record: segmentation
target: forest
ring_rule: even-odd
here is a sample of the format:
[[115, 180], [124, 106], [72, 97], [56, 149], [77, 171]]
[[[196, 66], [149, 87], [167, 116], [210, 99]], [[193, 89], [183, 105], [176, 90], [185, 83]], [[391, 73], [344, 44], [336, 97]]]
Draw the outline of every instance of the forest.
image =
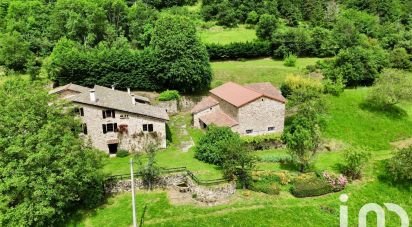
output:
[[[320, 62], [309, 70], [321, 70], [326, 77], [334, 81], [344, 81], [345, 86], [371, 85], [378, 74], [386, 67], [411, 70], [410, 54], [412, 53], [412, 17], [409, 11], [412, 7], [412, 0], [345, 0], [341, 1], [327, 0], [292, 1], [288, 0], [241, 1], [229, 0], [222, 1], [206, 0], [202, 2], [177, 0], [173, 1], [164, 0], [152, 1], [99, 0], [95, 1], [87, 0], [28, 1], [0, 0], [0, 64], [4, 66], [6, 75], [18, 72], [28, 73], [34, 78], [42, 72], [58, 86], [71, 82], [89, 86], [96, 84], [108, 86], [115, 84], [123, 90], [128, 86], [134, 89], [153, 90], [176, 89], [186, 93], [198, 92], [209, 88], [212, 77], [209, 60], [233, 60], [264, 57], [271, 57], [281, 59], [289, 55], [295, 55], [299, 57], [319, 57], [334, 58]], [[216, 24], [227, 27], [235, 27], [243, 23], [256, 30], [257, 40], [245, 43], [215, 44], [205, 44], [200, 41], [198, 31]], [[201, 9], [197, 12], [181, 6], [194, 4]]]

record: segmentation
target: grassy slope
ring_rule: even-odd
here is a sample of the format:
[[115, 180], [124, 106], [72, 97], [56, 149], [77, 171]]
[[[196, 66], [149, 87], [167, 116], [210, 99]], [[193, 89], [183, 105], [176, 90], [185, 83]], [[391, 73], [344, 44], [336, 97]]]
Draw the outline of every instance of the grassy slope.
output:
[[[280, 196], [272, 196], [239, 190], [233, 198], [230, 204], [204, 208], [191, 205], [170, 205], [166, 193], [162, 192], [147, 193], [141, 192], [137, 196], [139, 206], [138, 211], [141, 215], [144, 204], [149, 205], [145, 218], [145, 224], [151, 226], [234, 226], [249, 226], [253, 225], [264, 226], [296, 226], [296, 223], [304, 223], [308, 226], [338, 226], [339, 220], [339, 193], [313, 198], [297, 199], [284, 190]], [[372, 202], [380, 204], [390, 202], [400, 204], [410, 215], [412, 211], [412, 194], [408, 191], [385, 184], [377, 179], [378, 173], [382, 171], [382, 160], [389, 158], [393, 152], [389, 149], [389, 142], [398, 139], [408, 136], [412, 136], [412, 105], [401, 106], [410, 114], [402, 119], [393, 119], [378, 113], [366, 111], [359, 106], [366, 92], [365, 88], [356, 90], [348, 90], [340, 97], [329, 97], [328, 105], [330, 112], [327, 122], [328, 126], [325, 131], [326, 136], [339, 139], [352, 144], [368, 146], [372, 149], [373, 156], [366, 169], [362, 182], [355, 182], [349, 185], [343, 193], [349, 194], [350, 198], [348, 203], [350, 214], [350, 226], [356, 226], [357, 213], [364, 204]], [[86, 214], [78, 220], [72, 222], [82, 226], [127, 226], [131, 224], [130, 201], [130, 194], [123, 194], [110, 198], [106, 205]], [[317, 168], [336, 171], [336, 164], [341, 162], [343, 152], [326, 152], [318, 154]], [[271, 163], [259, 163], [258, 168], [269, 170], [280, 170], [284, 167]], [[276, 150], [259, 152], [259, 156], [283, 156], [286, 151]], [[387, 212], [387, 226], [399, 226], [399, 220], [391, 213]], [[383, 127], [383, 131], [375, 129]], [[196, 166], [200, 168], [211, 166]]]
[[212, 84], [212, 87], [215, 87], [225, 82], [229, 81], [233, 81], [242, 84], [257, 82], [270, 82], [275, 85], [280, 85], [284, 80], [287, 75], [299, 73], [307, 66], [315, 63], [320, 59], [316, 58], [298, 58], [296, 67], [287, 67], [283, 65], [283, 61], [269, 59], [268, 57], [264, 59], [253, 60], [247, 61], [235, 61], [213, 62], [211, 64], [214, 76]]
[[228, 44], [234, 42], [243, 42], [252, 41], [256, 39], [257, 39], [254, 29], [248, 29], [243, 25], [238, 26], [240, 27], [234, 28], [224, 28], [220, 26], [215, 26], [209, 29], [203, 30], [200, 31], [200, 37], [202, 41], [206, 44], [213, 43], [224, 44]]

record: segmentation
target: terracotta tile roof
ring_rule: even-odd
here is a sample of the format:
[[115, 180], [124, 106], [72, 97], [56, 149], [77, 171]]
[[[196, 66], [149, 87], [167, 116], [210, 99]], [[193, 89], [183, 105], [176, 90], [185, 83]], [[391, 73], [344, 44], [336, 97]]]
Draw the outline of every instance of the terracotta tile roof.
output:
[[168, 114], [165, 109], [159, 107], [153, 106], [146, 104], [137, 103], [133, 104], [131, 95], [126, 92], [116, 90], [96, 85], [94, 88], [97, 101], [93, 103], [90, 99], [90, 92], [82, 93], [70, 99], [74, 102], [77, 102], [97, 106], [99, 106], [112, 109], [125, 111], [126, 112], [134, 113], [159, 119], [164, 120], [169, 120]]
[[223, 126], [232, 127], [239, 124], [238, 123], [235, 119], [234, 119], [229, 116], [223, 112], [221, 111], [215, 111], [217, 112], [212, 112], [203, 116], [202, 115], [199, 119], [207, 125], [214, 124], [218, 126]]
[[220, 103], [213, 98], [209, 96], [206, 97], [204, 97], [200, 102], [195, 105], [191, 111], [192, 114], [194, 114], [202, 111], [219, 104]]
[[253, 101], [262, 96], [263, 95], [259, 93], [250, 89], [244, 87], [238, 84], [232, 82], [228, 82], [210, 91], [210, 93], [224, 100], [237, 107], [240, 107], [252, 101]]
[[270, 98], [274, 99], [285, 104], [286, 100], [281, 93], [281, 91], [275, 87], [270, 83], [266, 82], [267, 83], [257, 83], [245, 85], [245, 87], [255, 91], [262, 94], [267, 97]]

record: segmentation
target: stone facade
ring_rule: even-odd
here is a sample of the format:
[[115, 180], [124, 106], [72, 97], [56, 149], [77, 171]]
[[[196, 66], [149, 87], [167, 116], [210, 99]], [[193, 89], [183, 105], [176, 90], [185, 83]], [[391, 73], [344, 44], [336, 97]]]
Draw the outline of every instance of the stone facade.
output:
[[[212, 205], [220, 201], [228, 198], [236, 192], [236, 182], [231, 182], [225, 183], [213, 186], [202, 186], [198, 185], [189, 177], [184, 173], [178, 173], [162, 176], [155, 186], [157, 188], [166, 189], [170, 188], [175, 189], [178, 191], [192, 193], [192, 197], [196, 200], [207, 204]], [[131, 180], [123, 180], [121, 181], [116, 181], [106, 182], [105, 187], [106, 193], [110, 194], [114, 193], [131, 192]], [[142, 190], [144, 189], [144, 187], [141, 179], [137, 178], [134, 182], [135, 188]], [[181, 184], [185, 184], [185, 190], [182, 190]]]
[[213, 112], [220, 111], [220, 106], [218, 105], [211, 107], [200, 112], [193, 114], [193, 126], [198, 128], [202, 128], [202, 125], [200, 125], [200, 121], [199, 118]]
[[269, 98], [263, 97], [245, 105], [239, 108], [238, 115], [237, 119], [239, 123], [238, 127], [235, 129], [238, 133], [243, 134], [247, 134], [245, 130], [252, 130], [252, 133], [249, 133], [249, 135], [256, 135], [272, 133], [278, 133], [284, 131], [285, 108], [285, 104]]
[[[123, 149], [131, 151], [140, 151], [147, 143], [154, 142], [159, 144], [160, 148], [166, 148], [166, 126], [164, 121], [158, 119], [117, 110], [115, 110], [115, 118], [108, 117], [103, 119], [102, 111], [107, 109], [101, 107], [78, 103], [74, 104], [79, 108], [83, 108], [84, 116], [79, 116], [82, 122], [86, 124], [87, 128], [87, 135], [84, 135], [86, 142], [91, 141], [92, 146], [109, 153], [108, 141], [118, 141], [118, 149]], [[110, 123], [116, 123], [119, 129], [123, 125], [127, 125], [127, 130], [120, 130], [117, 132], [111, 132], [103, 133], [103, 124], [107, 124]], [[143, 124], [153, 124], [153, 132], [143, 132]]]

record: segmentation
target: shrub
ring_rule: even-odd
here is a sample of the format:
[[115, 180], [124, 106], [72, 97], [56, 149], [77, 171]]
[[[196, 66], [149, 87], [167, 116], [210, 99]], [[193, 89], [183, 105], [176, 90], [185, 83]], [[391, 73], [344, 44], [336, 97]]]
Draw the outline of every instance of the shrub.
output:
[[330, 185], [332, 187], [333, 191], [337, 192], [343, 190], [346, 186], [348, 182], [347, 178], [345, 176], [341, 175], [337, 176], [333, 174], [331, 174], [327, 172], [323, 172], [322, 176]]
[[160, 94], [158, 98], [159, 101], [164, 101], [179, 100], [180, 96], [179, 92], [176, 90], [167, 90], [160, 93]]
[[299, 178], [295, 179], [294, 185], [291, 190], [292, 194], [297, 197], [299, 198], [308, 197], [318, 196], [326, 194], [333, 192], [333, 189], [329, 183], [324, 180], [320, 178], [315, 177], [311, 177], [309, 178]]
[[321, 82], [317, 80], [309, 78], [310, 77], [305, 77], [294, 75], [289, 75], [282, 84], [280, 88], [283, 96], [288, 97], [295, 93], [298, 93], [307, 96], [316, 96], [316, 97], [323, 92], [323, 86]]
[[245, 143], [251, 150], [267, 150], [273, 148], [278, 148], [283, 146], [282, 140], [280, 134], [268, 134], [264, 135], [260, 135], [251, 137], [252, 136], [245, 136], [241, 138]]
[[389, 57], [390, 61], [390, 66], [394, 68], [409, 70], [412, 70], [412, 64], [410, 55], [407, 52], [405, 48], [396, 48], [391, 52]]
[[284, 65], [288, 67], [292, 67], [296, 66], [297, 56], [293, 54], [288, 54], [284, 59]]
[[394, 156], [394, 157], [389, 160], [386, 165], [387, 172], [392, 181], [396, 183], [401, 183], [412, 184], [412, 146], [411, 147], [399, 150]]
[[290, 183], [291, 181], [291, 177], [287, 171], [282, 171], [276, 174], [279, 178], [279, 183], [282, 185], [286, 185]]
[[251, 190], [268, 194], [273, 195], [277, 195], [280, 193], [280, 189], [278, 185], [274, 182], [277, 182], [278, 181], [278, 177], [275, 175], [265, 175], [260, 177], [256, 180], [253, 183]]
[[222, 152], [231, 144], [241, 143], [241, 140], [238, 134], [233, 132], [230, 128], [226, 127], [219, 127], [212, 125], [208, 127], [208, 129], [205, 135], [200, 138], [199, 142], [195, 148], [195, 158], [196, 158], [207, 163], [221, 165], [223, 161], [223, 156]]
[[335, 96], [339, 96], [340, 94], [344, 92], [345, 85], [341, 76], [336, 79], [336, 81], [331, 81], [333, 80], [327, 79], [323, 80], [324, 89], [324, 93], [326, 94], [330, 94]]
[[270, 57], [272, 53], [271, 47], [270, 43], [266, 42], [258, 41], [253, 42], [231, 43], [226, 45], [216, 44], [209, 44], [206, 46], [209, 56], [210, 60], [237, 60], [241, 58], [248, 59], [253, 58], [266, 57]]
[[288, 155], [277, 156], [273, 155], [267, 155], [263, 156], [259, 156], [259, 161], [264, 162], [283, 163], [288, 163], [292, 161], [291, 157]]
[[353, 180], [362, 178], [361, 177], [362, 171], [363, 169], [370, 157], [370, 154], [359, 149], [360, 148], [354, 148], [356, 149], [351, 149], [347, 151], [346, 151], [344, 156], [345, 162], [341, 167], [341, 172], [350, 179]]
[[122, 158], [125, 157], [129, 156], [129, 152], [126, 150], [121, 149], [121, 150], [118, 151], [116, 155], [116, 157]]

